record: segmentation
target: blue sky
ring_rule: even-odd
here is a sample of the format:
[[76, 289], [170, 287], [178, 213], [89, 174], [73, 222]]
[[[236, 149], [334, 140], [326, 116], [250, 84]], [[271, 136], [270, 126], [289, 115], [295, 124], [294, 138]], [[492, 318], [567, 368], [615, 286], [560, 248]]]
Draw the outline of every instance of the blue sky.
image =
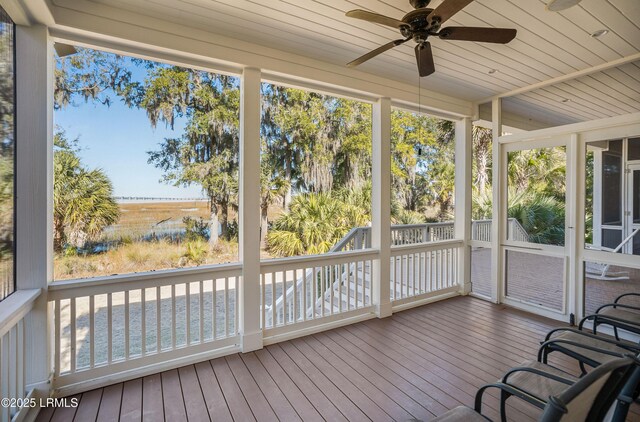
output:
[[139, 109], [127, 107], [115, 96], [110, 106], [80, 101], [54, 113], [54, 123], [66, 131], [67, 138], [71, 140], [79, 137], [80, 156], [84, 164], [90, 168], [102, 168], [113, 182], [115, 196], [173, 197], [178, 198], [186, 198], [203, 197], [200, 188], [196, 186], [185, 188], [172, 186], [160, 181], [163, 172], [147, 162], [148, 156], [147, 151], [157, 150], [164, 138], [181, 136], [185, 120], [177, 120], [174, 131], [160, 123], [156, 128], [152, 128], [145, 112]]

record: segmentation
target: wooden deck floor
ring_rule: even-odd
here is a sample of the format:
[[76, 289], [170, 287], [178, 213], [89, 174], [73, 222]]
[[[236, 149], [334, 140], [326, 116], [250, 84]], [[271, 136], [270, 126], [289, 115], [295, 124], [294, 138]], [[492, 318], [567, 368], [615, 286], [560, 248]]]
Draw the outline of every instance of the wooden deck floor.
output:
[[[469, 297], [459, 297], [398, 313], [384, 320], [373, 320], [270, 346], [254, 353], [233, 355], [91, 391], [76, 396], [80, 401], [78, 408], [43, 409], [37, 421], [232, 421], [316, 420], [343, 421], [430, 419], [459, 404], [472, 405], [476, 389], [484, 383], [494, 381], [509, 368], [527, 360], [535, 359], [538, 342], [549, 329], [558, 326], [557, 322]], [[511, 398], [509, 408], [510, 419], [516, 421], [533, 421], [540, 412], [536, 409]], [[485, 415], [497, 420], [497, 395], [492, 391], [485, 401]], [[554, 365], [576, 372], [577, 367], [570, 359], [555, 357]], [[636, 405], [628, 420], [640, 421], [640, 412]]]

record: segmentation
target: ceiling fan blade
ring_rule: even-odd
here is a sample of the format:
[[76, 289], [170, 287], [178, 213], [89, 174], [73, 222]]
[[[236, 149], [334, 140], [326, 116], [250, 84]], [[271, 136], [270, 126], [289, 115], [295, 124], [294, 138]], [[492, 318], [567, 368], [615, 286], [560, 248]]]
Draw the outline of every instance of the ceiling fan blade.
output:
[[57, 54], [60, 58], [75, 54], [77, 53], [77, 49], [73, 46], [71, 45], [58, 42], [57, 42], [55, 43], [54, 44], [54, 48]]
[[411, 38], [406, 38], [408, 39], [403, 39], [392, 41], [375, 49], [368, 53], [352, 61], [347, 64], [348, 67], [354, 67], [365, 62], [366, 61], [394, 47], [402, 44]]
[[440, 30], [438, 34], [440, 39], [471, 41], [497, 43], [505, 44], [508, 43], [514, 39], [517, 33], [517, 29], [497, 28], [473, 27], [448, 27]]
[[431, 47], [429, 42], [425, 42], [420, 44], [416, 45], [415, 50], [416, 58], [420, 77], [427, 76], [435, 72], [435, 67], [432, 54]]
[[445, 0], [429, 14], [427, 18], [430, 24], [437, 18], [440, 24], [444, 23], [446, 21], [451, 17], [473, 1], [474, 0]]
[[346, 16], [348, 17], [355, 18], [392, 27], [396, 28], [400, 28], [403, 26], [407, 26], [407, 24], [399, 20], [379, 14], [359, 9], [347, 11]]

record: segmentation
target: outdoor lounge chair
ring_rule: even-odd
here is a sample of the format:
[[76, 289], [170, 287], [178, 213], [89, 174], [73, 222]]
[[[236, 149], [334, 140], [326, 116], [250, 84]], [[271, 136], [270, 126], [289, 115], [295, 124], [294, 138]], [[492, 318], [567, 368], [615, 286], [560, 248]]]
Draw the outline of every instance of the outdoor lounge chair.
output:
[[[475, 410], [462, 406], [457, 407], [433, 420], [433, 422], [471, 422], [480, 421], [485, 422], [489, 419], [481, 414], [482, 394], [488, 387], [498, 387], [512, 395], [518, 395], [533, 404], [544, 409], [538, 421], [547, 422], [574, 421], [599, 421], [603, 420], [632, 374], [634, 369], [640, 364], [636, 359], [629, 357], [611, 361], [598, 367], [557, 394], [552, 393], [545, 401], [516, 389], [506, 384], [495, 383], [484, 386], [476, 393]], [[516, 368], [509, 373], [515, 373]], [[530, 371], [527, 367], [524, 372]]]
[[621, 299], [628, 297], [640, 297], [640, 293], [627, 293], [617, 297], [613, 303], [603, 305], [598, 308], [595, 314], [587, 316], [580, 321], [579, 328], [581, 331], [586, 321], [593, 321], [593, 332], [596, 333], [598, 325], [609, 325], [613, 327], [615, 338], [619, 341], [619, 335], [618, 330], [620, 329], [628, 331], [632, 333], [640, 335], [640, 307], [620, 303]]
[[611, 360], [631, 354], [636, 354], [640, 353], [640, 344], [622, 340], [615, 340], [611, 338], [572, 328], [564, 327], [552, 330], [547, 334], [538, 351], [538, 362], [546, 364], [550, 353], [555, 352], [559, 352], [578, 360], [583, 376], [587, 372], [585, 366], [596, 367]]

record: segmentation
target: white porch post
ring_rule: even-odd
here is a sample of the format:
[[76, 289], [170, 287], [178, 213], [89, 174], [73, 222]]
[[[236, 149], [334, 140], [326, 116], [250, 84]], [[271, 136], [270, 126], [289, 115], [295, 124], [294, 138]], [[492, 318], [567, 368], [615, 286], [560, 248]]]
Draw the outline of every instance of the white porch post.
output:
[[260, 213], [260, 100], [261, 70], [254, 68], [244, 68], [242, 76], [241, 87], [240, 120], [240, 176], [239, 199], [239, 257], [242, 264], [242, 279], [239, 292], [239, 330], [241, 338], [241, 348], [244, 353], [263, 348], [262, 331], [260, 325]]
[[16, 97], [17, 101], [16, 120], [16, 234], [16, 278], [18, 290], [43, 289], [42, 293], [36, 301], [32, 312], [25, 318], [26, 328], [25, 342], [26, 380], [27, 389], [35, 388], [39, 396], [48, 396], [51, 370], [51, 331], [49, 327], [52, 315], [49, 310], [47, 298], [47, 285], [52, 280], [53, 244], [52, 239], [53, 173], [52, 169], [53, 155], [52, 137], [53, 105], [53, 55], [47, 27], [37, 26], [16, 26]]
[[503, 290], [503, 263], [501, 247], [501, 241], [504, 235], [504, 230], [506, 226], [506, 218], [504, 211], [506, 208], [503, 203], [506, 198], [502, 191], [503, 170], [505, 170], [502, 165], [501, 149], [499, 147], [498, 139], [502, 133], [502, 124], [501, 99], [497, 98], [492, 101], [492, 126], [493, 148], [492, 155], [493, 159], [492, 184], [492, 203], [493, 207], [492, 216], [491, 249], [492, 247], [491, 272], [491, 298], [493, 302], [499, 303], [501, 293]]
[[391, 233], [390, 229], [391, 207], [391, 150], [390, 146], [391, 128], [391, 102], [389, 98], [381, 98], [373, 105], [372, 126], [372, 235], [371, 242], [372, 248], [379, 250], [379, 259], [374, 261], [372, 275], [373, 302], [376, 306], [376, 313], [379, 318], [389, 317], [392, 313], [390, 295], [390, 261]]
[[580, 250], [583, 249], [585, 236], [585, 198], [583, 193], [585, 189], [586, 144], [580, 143], [578, 134], [572, 134], [567, 150], [567, 197], [566, 228], [568, 235], [568, 247], [569, 265], [567, 293], [567, 314], [572, 314], [576, 317], [582, 315], [583, 281], [583, 268]]
[[472, 195], [472, 124], [470, 118], [465, 118], [455, 123], [455, 209], [454, 224], [455, 238], [464, 240], [465, 246], [462, 248], [458, 258], [458, 272], [460, 291], [461, 294], [465, 295], [469, 293], [471, 289], [471, 251], [468, 243], [471, 239], [471, 217]]

